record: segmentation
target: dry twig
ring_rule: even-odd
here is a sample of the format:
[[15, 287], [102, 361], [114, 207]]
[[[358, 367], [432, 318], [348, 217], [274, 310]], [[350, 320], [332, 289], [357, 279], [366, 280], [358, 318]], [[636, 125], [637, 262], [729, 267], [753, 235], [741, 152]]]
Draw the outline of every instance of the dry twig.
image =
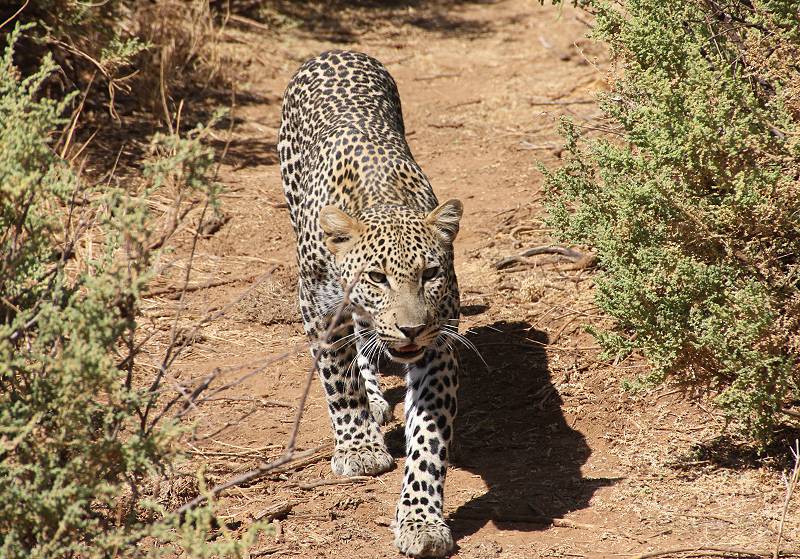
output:
[[229, 14], [228, 19], [237, 23], [252, 27], [260, 30], [270, 32], [274, 30], [270, 26], [249, 18], [239, 15], [233, 14]]
[[788, 477], [784, 474], [783, 478], [786, 488], [786, 494], [780, 523], [773, 555], [773, 559], [778, 559], [781, 553], [780, 549], [785, 522], [791, 499], [800, 479], [800, 440], [796, 439], [794, 448], [790, 448], [792, 454], [794, 458], [794, 465], [791, 473]]
[[311, 482], [301, 483], [297, 483], [297, 488], [304, 490], [310, 490], [321, 486], [342, 485], [356, 483], [358, 484], [374, 480], [374, 478], [369, 476], [351, 476], [353, 477], [334, 479], [323, 479]]
[[252, 558], [261, 557], [274, 554], [284, 549], [282, 546], [276, 546], [272, 546], [256, 551], [250, 553], [249, 556]]
[[543, 144], [539, 145], [523, 140], [519, 142], [519, 143], [516, 149], [522, 151], [550, 150], [556, 150], [560, 148], [560, 147], [554, 144]]
[[0, 24], [0, 29], [1, 29], [10, 22], [18, 16], [28, 5], [30, 0], [25, 0], [25, 1], [21, 7], [13, 14]]

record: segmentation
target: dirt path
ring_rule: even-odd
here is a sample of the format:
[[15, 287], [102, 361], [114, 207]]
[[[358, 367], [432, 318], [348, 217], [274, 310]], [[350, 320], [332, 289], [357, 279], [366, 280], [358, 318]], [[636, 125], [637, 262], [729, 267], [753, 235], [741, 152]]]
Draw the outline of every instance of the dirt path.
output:
[[[467, 209], [457, 245], [457, 267], [463, 294], [464, 322], [489, 367], [466, 351], [455, 459], [448, 475], [446, 510], [460, 548], [454, 557], [620, 557], [654, 548], [711, 543], [771, 549], [782, 506], [782, 488], [775, 470], [750, 468], [747, 455], [717, 456], [710, 450], [690, 452], [692, 447], [718, 433], [720, 418], [661, 393], [634, 400], [621, 391], [621, 379], [635, 375], [641, 364], [635, 360], [618, 363], [600, 360], [594, 341], [581, 327], [600, 320], [591, 300], [591, 273], [564, 269], [563, 262], [547, 256], [529, 260], [536, 265], [496, 271], [493, 262], [523, 249], [552, 242], [542, 219], [542, 180], [537, 161], [553, 167], [559, 158], [558, 117], [567, 114], [591, 127], [600, 115], [592, 94], [603, 87], [604, 54], [584, 37], [587, 28], [578, 12], [525, 0], [453, 3], [448, 6], [350, 10], [303, 23], [290, 19], [273, 35], [247, 26], [231, 28], [231, 47], [247, 66], [235, 111], [237, 124], [221, 177], [227, 189], [222, 206], [230, 220], [216, 235], [198, 245], [195, 283], [228, 278], [229, 284], [190, 293], [184, 321], [229, 302], [269, 269], [274, 273], [224, 317], [203, 330], [178, 368], [185, 383], [221, 366], [220, 383], [237, 379], [271, 356], [292, 350], [292, 358], [261, 370], [203, 408], [193, 446], [196, 460], [208, 464], [208, 478], [215, 482], [252, 467], [258, 459], [278, 455], [288, 435], [300, 386], [310, 364], [295, 303], [294, 238], [285, 212], [275, 149], [281, 92], [300, 62], [330, 47], [365, 50], [386, 63], [399, 85], [411, 148], [441, 199], [459, 197]], [[243, 528], [275, 503], [291, 503], [292, 512], [281, 521], [277, 537], [264, 537], [254, 549], [272, 557], [396, 557], [389, 528], [402, 473], [402, 377], [387, 375], [385, 386], [396, 420], [384, 430], [399, 468], [365, 483], [300, 488], [299, 483], [333, 478], [326, 458], [231, 492], [219, 503], [231, 528]], [[319, 387], [314, 383], [298, 442], [303, 450], [330, 443], [329, 423]], [[156, 325], [165, 323], [177, 303], [155, 298], [147, 314]], [[796, 516], [790, 515], [786, 530], [789, 539], [798, 537]], [[569, 519], [557, 527], [541, 521], [545, 517]]]

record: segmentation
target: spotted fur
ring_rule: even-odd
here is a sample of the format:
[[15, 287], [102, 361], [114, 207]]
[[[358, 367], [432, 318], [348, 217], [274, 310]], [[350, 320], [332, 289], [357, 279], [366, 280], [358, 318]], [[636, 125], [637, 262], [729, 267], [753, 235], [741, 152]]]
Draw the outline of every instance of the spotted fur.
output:
[[[394, 522], [395, 543], [402, 552], [415, 557], [440, 557], [453, 549], [453, 538], [443, 516], [444, 485], [456, 406], [458, 363], [450, 342], [459, 315], [459, 294], [453, 264], [453, 243], [463, 208], [457, 199], [439, 205], [427, 178], [416, 163], [406, 142], [399, 96], [394, 81], [382, 63], [362, 53], [330, 51], [306, 62], [291, 80], [284, 97], [279, 147], [282, 177], [291, 220], [296, 233], [299, 270], [299, 302], [306, 332], [319, 359], [320, 378], [326, 395], [335, 439], [332, 469], [338, 475], [375, 475], [390, 469], [393, 463], [379, 427], [390, 419], [390, 409], [379, 387], [377, 363], [382, 355], [405, 365], [408, 388], [405, 403], [406, 458], [403, 483]], [[320, 343], [333, 312], [340, 306], [346, 287], [351, 286], [348, 324], [327, 344]]]

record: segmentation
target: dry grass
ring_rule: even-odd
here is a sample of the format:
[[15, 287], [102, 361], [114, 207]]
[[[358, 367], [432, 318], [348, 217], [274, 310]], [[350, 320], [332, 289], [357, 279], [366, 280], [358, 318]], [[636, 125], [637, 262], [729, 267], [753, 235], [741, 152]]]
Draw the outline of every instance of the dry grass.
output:
[[232, 84], [236, 69], [232, 60], [226, 59], [221, 49], [226, 20], [213, 12], [207, 1], [199, 0], [182, 1], [178, 0], [158, 0], [152, 3], [137, 3], [131, 17], [132, 32], [157, 48], [151, 49], [142, 65], [145, 70], [139, 79], [138, 95], [146, 100], [154, 111], [161, 103], [163, 82], [166, 81], [166, 97], [170, 98], [170, 92], [191, 87], [202, 90], [212, 85]]

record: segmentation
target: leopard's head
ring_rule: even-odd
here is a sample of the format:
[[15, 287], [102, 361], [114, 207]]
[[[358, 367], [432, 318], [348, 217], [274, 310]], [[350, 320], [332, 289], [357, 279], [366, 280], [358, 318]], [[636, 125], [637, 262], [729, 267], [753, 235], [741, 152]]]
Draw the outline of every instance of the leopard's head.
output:
[[460, 200], [449, 200], [427, 214], [402, 206], [385, 205], [371, 207], [353, 216], [332, 205], [322, 208], [319, 219], [327, 247], [334, 256], [343, 288], [351, 287], [349, 299], [358, 316], [366, 318], [372, 324], [376, 347], [384, 350], [392, 360], [403, 363], [413, 363], [422, 357], [427, 349], [448, 326], [453, 327], [458, 315], [458, 289], [453, 264], [453, 242], [458, 232], [463, 209]]

